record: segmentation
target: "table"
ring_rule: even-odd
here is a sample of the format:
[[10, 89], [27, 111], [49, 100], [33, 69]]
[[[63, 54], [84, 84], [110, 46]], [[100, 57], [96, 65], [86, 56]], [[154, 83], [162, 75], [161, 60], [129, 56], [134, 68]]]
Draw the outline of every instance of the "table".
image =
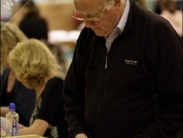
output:
[[19, 136], [7, 137], [4, 138], [8, 138], [46, 138], [41, 136], [35, 135], [23, 135], [25, 136], [21, 135], [23, 136]]

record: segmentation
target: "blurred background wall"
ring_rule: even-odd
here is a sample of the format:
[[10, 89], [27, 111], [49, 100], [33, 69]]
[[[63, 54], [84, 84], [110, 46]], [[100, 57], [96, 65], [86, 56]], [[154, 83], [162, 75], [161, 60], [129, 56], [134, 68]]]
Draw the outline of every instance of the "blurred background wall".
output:
[[[48, 25], [48, 30], [49, 42], [60, 45], [63, 51], [68, 62], [68, 66], [69, 66], [72, 59], [73, 51], [78, 37], [80, 32], [80, 30], [83, 26], [83, 22], [77, 21], [72, 18], [73, 10], [73, 0], [33, 0], [38, 8], [41, 16], [45, 19]], [[19, 25], [19, 24], [23, 17], [23, 9], [22, 11], [19, 2], [22, 0], [1, 0], [1, 21], [9, 21], [14, 24]], [[137, 2], [141, 2], [146, 5], [144, 6], [147, 8], [152, 11], [156, 12], [158, 7], [159, 11], [162, 9], [162, 6], [158, 6], [159, 4], [157, 3], [163, 3], [168, 0], [136, 0]], [[182, 7], [182, 0], [174, 0], [177, 4], [177, 8], [182, 12], [183, 8]], [[2, 7], [8, 1], [13, 3], [10, 7], [9, 9]], [[175, 18], [175, 15], [172, 15], [172, 18]], [[181, 22], [182, 20], [182, 16], [180, 20]], [[180, 17], [179, 15], [178, 18]]]
[[[71, 16], [72, 14], [73, 3], [71, 2], [65, 2], [61, 0], [38, 0], [35, 2], [40, 12], [40, 15], [45, 18], [48, 23], [49, 27], [49, 30], [67, 30], [67, 31], [75, 29]], [[14, 7], [13, 5], [13, 12], [14, 14], [17, 13], [13, 18], [11, 21], [13, 23], [18, 25], [20, 21], [21, 20], [23, 15], [22, 14], [18, 3], [15, 3]]]
[[[73, 0], [33, 0], [39, 8], [41, 16], [45, 18], [47, 21], [49, 26], [49, 30], [66, 30], [68, 31], [77, 29], [77, 24], [73, 20], [71, 17], [72, 16], [73, 4]], [[18, 2], [15, 2], [14, 5], [11, 10], [6, 10], [5, 8], [2, 12], [3, 8], [1, 8], [1, 18], [5, 19], [3, 20], [8, 20], [9, 18], [13, 16], [13, 18], [12, 17], [11, 22], [15, 24], [19, 24], [19, 23], [22, 18], [22, 16], [20, 8]], [[144, 0], [147, 6], [150, 10], [155, 11], [155, 10], [157, 3], [158, 0]], [[182, 0], [175, 0], [178, 4], [178, 7], [181, 11], [182, 9]], [[14, 1], [12, 0], [0, 0], [3, 1]], [[12, 15], [16, 15], [14, 16]]]

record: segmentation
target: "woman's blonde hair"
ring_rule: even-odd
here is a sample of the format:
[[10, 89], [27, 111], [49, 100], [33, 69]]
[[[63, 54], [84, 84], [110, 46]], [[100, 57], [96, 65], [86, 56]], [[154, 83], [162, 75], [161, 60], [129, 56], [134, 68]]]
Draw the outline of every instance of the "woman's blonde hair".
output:
[[[14, 48], [17, 43], [23, 41], [27, 39], [27, 38], [23, 33], [16, 25], [9, 23], [1, 22], [1, 55], [2, 53], [8, 57], [9, 52]], [[1, 65], [1, 72], [7, 67], [3, 67], [3, 65]], [[4, 58], [3, 60], [5, 60]]]
[[39, 85], [45, 85], [46, 83], [46, 79], [51, 76], [57, 76], [62, 78], [64, 77], [59, 65], [55, 57], [48, 48], [45, 44], [38, 40], [34, 39], [28, 39], [30, 40], [26, 40], [17, 44], [13, 50], [9, 53], [9, 62], [10, 66], [15, 72], [18, 79], [24, 84], [30, 87], [34, 88]]

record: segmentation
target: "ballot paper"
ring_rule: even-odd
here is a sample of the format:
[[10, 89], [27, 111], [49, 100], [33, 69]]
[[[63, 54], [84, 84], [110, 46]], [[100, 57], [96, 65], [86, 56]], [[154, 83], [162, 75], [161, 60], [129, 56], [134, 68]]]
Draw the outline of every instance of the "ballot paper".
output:
[[1, 124], [1, 128], [4, 128], [5, 130], [6, 126], [6, 123], [5, 118], [1, 116], [1, 122], [0, 120]]
[[1, 137], [4, 136], [5, 132], [6, 124], [5, 118], [1, 116], [1, 121], [0, 119], [1, 125]]
[[23, 136], [19, 136], [7, 137], [5, 138], [46, 138], [41, 136], [35, 135], [21, 135]]

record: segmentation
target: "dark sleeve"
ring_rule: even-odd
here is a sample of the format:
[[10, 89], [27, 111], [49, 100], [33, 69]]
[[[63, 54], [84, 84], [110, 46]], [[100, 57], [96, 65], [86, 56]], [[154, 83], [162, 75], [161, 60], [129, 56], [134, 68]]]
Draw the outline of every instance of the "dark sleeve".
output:
[[47, 83], [45, 88], [41, 96], [42, 100], [40, 109], [37, 116], [37, 119], [41, 119], [44, 120], [50, 124], [52, 124], [54, 119], [61, 108], [62, 105], [62, 107], [64, 106], [63, 91], [63, 80], [59, 78], [55, 78], [48, 81], [50, 82]]
[[8, 76], [10, 69], [8, 68], [6, 69], [2, 70], [4, 71], [0, 74], [0, 87], [1, 85], [0, 90], [0, 105], [3, 106], [4, 106], [4, 103], [1, 101], [3, 101], [2, 97], [3, 99], [3, 94], [6, 93], [6, 88]]
[[[77, 134], [82, 133], [88, 134], [88, 130], [87, 132], [84, 116], [84, 112], [85, 94], [85, 78], [82, 72], [81, 66], [80, 64], [81, 52], [79, 52], [80, 46], [82, 45], [79, 40], [81, 39], [79, 37], [77, 44], [74, 54], [73, 59], [71, 64], [64, 82], [64, 97], [66, 101], [65, 107], [66, 115], [66, 119], [69, 125], [69, 138], [74, 138]], [[85, 37], [84, 39], [81, 40], [85, 40]], [[81, 33], [80, 37], [82, 35]]]
[[148, 128], [143, 131], [143, 135], [140, 135], [136, 137], [139, 138], [177, 138], [177, 133], [181, 130], [182, 124], [182, 116], [183, 116], [182, 112], [183, 106], [182, 107], [183, 101], [182, 103], [183, 95], [183, 57], [182, 44], [177, 34], [174, 30], [173, 28], [166, 24], [165, 24], [161, 27], [165, 29], [165, 30], [160, 29], [156, 32], [157, 38], [158, 36], [157, 43], [157, 52], [154, 56], [155, 61], [153, 61], [157, 64], [154, 64], [155, 70], [154, 72], [155, 76], [155, 83], [158, 100], [161, 109], [160, 111], [155, 118], [154, 122], [149, 125]]
[[0, 91], [0, 106], [3, 106], [2, 100], [3, 96], [4, 86], [5, 88], [4, 84], [5, 86], [5, 81], [2, 73], [0, 76], [0, 86], [1, 84]]

